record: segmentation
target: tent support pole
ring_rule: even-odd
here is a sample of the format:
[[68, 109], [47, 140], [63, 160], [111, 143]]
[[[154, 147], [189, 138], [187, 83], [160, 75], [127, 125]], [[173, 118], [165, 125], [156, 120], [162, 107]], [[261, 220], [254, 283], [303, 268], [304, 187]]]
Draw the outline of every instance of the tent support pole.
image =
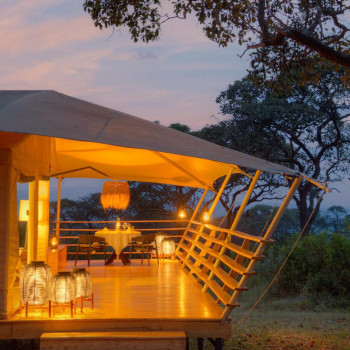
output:
[[212, 205], [211, 206], [209, 210], [209, 216], [210, 218], [215, 209], [224, 190], [233, 172], [233, 168], [231, 166], [230, 169], [218, 192], [217, 193]]
[[34, 260], [37, 260], [38, 236], [38, 212], [39, 180], [39, 176], [36, 172], [34, 181], [29, 183], [29, 208], [28, 231], [28, 246], [27, 263]]
[[[234, 230], [237, 226], [238, 225], [240, 220], [247, 205], [254, 189], [259, 178], [261, 174], [261, 170], [257, 170], [250, 184], [242, 203], [230, 228], [230, 230]], [[214, 274], [212, 270], [208, 276], [208, 280], [212, 280], [214, 278]], [[221, 255], [225, 254], [227, 248], [223, 247], [220, 250], [219, 254]], [[201, 291], [206, 292], [208, 288], [209, 287], [206, 283]], [[215, 268], [219, 265], [220, 261], [219, 259], [216, 259], [214, 266]], [[232, 236], [228, 234], [225, 240], [226, 242], [230, 241], [230, 237]]]
[[235, 230], [238, 225], [246, 207], [247, 206], [250, 199], [253, 191], [259, 178], [261, 174], [261, 170], [257, 170], [250, 184], [244, 199], [240, 207], [232, 224], [230, 228], [230, 230]]
[[113, 179], [113, 177], [93, 167], [89, 166], [85, 167], [70, 170], [63, 172], [52, 174], [51, 173], [50, 177], [54, 177], [71, 173], [87, 169], [89, 169], [98, 173], [108, 178]]
[[62, 177], [60, 174], [58, 177], [58, 186], [57, 199], [56, 218], [56, 235], [59, 241], [60, 229], [60, 219], [61, 201], [61, 191]]
[[[210, 218], [215, 209], [218, 202], [227, 184], [230, 179], [234, 169], [235, 168], [231, 167], [219, 190], [216, 195], [214, 200], [208, 212]], [[197, 235], [194, 240], [195, 242], [199, 240], [200, 236], [200, 233], [204, 230], [205, 224], [202, 224]], [[200, 261], [197, 260], [195, 263], [196, 267], [200, 265]], [[193, 251], [195, 247], [194, 243], [190, 248], [191, 251]], [[187, 260], [189, 257], [189, 253], [186, 258]], [[200, 252], [201, 256], [202, 256], [203, 252]]]
[[192, 222], [195, 218], [199, 210], [199, 209], [203, 202], [208, 191], [208, 187], [206, 187], [195, 209], [193, 213], [185, 231], [182, 236], [178, 246], [177, 247], [176, 252], [178, 252], [180, 248], [179, 249], [179, 245], [183, 243], [184, 238], [187, 233], [189, 228], [190, 228]]
[[[255, 256], [261, 256], [267, 244], [267, 242], [271, 237], [280, 221], [283, 215], [294, 195], [303, 179], [302, 177], [299, 177], [294, 180], [292, 185], [282, 203], [274, 217], [265, 234], [262, 241], [255, 252]], [[221, 324], [225, 324], [229, 317], [236, 301], [244, 286], [249, 275], [253, 270], [257, 261], [256, 259], [251, 259], [249, 264], [246, 270], [246, 274], [244, 274], [240, 280], [238, 285], [231, 298], [228, 304], [225, 308], [222, 314], [221, 319]]]
[[205, 187], [209, 187], [210, 190], [215, 193], [216, 192], [214, 188], [203, 181], [185, 169], [167, 157], [163, 154], [157, 151], [151, 151], [160, 157], [161, 158], [165, 160], [172, 165], [182, 172], [194, 179], [194, 180], [198, 182]]

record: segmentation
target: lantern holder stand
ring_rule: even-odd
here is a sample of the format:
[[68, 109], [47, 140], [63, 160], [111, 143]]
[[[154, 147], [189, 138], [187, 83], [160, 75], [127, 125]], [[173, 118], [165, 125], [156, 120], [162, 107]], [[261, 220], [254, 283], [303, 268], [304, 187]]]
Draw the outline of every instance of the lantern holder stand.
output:
[[49, 301], [49, 308], [50, 306], [49, 314], [51, 318], [51, 314], [53, 317], [55, 313], [54, 312], [56, 308], [61, 308], [65, 309], [66, 307], [70, 307], [71, 314], [71, 318], [73, 318], [74, 314], [74, 310], [76, 309], [75, 302], [76, 301], [71, 300], [70, 302], [62, 303], [55, 303], [50, 300]]
[[47, 307], [44, 303], [44, 305], [29, 305], [29, 304], [27, 301], [24, 305], [21, 300], [19, 310], [20, 314], [21, 314], [23, 309], [25, 309], [25, 317], [28, 318], [29, 310], [41, 310], [43, 313], [43, 310], [48, 310], [49, 318], [51, 318], [51, 299], [50, 301], [49, 299]]
[[80, 303], [80, 311], [83, 312], [83, 309], [84, 301], [91, 301], [91, 310], [95, 309], [94, 308], [94, 297], [93, 292], [90, 297], [86, 297], [81, 296], [77, 298], [76, 297], [75, 304], [75, 308], [74, 310], [76, 315], [77, 302], [78, 303]]

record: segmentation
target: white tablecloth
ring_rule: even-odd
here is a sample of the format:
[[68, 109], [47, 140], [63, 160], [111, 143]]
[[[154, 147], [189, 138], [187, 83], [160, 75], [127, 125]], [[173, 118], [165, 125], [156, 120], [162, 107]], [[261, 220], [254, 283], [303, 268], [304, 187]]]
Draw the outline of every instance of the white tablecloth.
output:
[[96, 236], [105, 238], [105, 241], [109, 244], [114, 248], [117, 255], [119, 255], [123, 248], [127, 246], [129, 242], [131, 242], [132, 238], [136, 237], [141, 235], [141, 232], [133, 230], [108, 230], [107, 228], [103, 228], [105, 229], [96, 232], [95, 234]]

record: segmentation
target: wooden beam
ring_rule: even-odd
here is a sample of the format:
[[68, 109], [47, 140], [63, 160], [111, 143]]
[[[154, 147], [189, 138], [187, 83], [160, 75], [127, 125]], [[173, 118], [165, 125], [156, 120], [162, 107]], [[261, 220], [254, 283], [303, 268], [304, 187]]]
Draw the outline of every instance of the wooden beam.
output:
[[56, 234], [59, 238], [60, 232], [60, 218], [61, 200], [61, 193], [62, 177], [60, 174], [58, 177], [58, 184], [57, 201], [56, 218]]
[[[184, 238], [187, 234], [191, 226], [192, 222], [195, 218], [204, 200], [206, 195], [207, 195], [209, 189], [210, 188], [206, 187], [195, 209], [189, 222], [185, 231], [182, 236], [181, 241], [180, 239], [180, 244], [182, 243]], [[179, 250], [179, 245], [176, 250], [177, 253]]]
[[[299, 186], [303, 179], [302, 177], [297, 177], [294, 181], [286, 196], [274, 217], [271, 223], [264, 236], [264, 241], [270, 240], [272, 235], [281, 219], [283, 215]], [[224, 309], [222, 315], [221, 324], [225, 324], [229, 317], [233, 307], [229, 306]], [[267, 243], [261, 242], [258, 247], [255, 253], [258, 256], [262, 255]], [[236, 301], [241, 291], [239, 290], [235, 290], [230, 300], [229, 304], [233, 305]], [[252, 259], [249, 264], [246, 270], [248, 272], [252, 272], [258, 260]], [[245, 285], [248, 275], [243, 275], [239, 283], [240, 287]]]
[[[248, 189], [244, 199], [231, 226], [230, 230], [234, 229], [238, 226], [239, 222], [248, 203], [252, 194], [256, 184], [261, 174], [261, 170], [257, 170], [254, 177], [251, 182]], [[219, 256], [223, 256], [225, 253], [227, 249], [224, 245], [220, 250], [219, 255]], [[214, 267], [216, 267], [220, 264], [221, 260], [217, 258], [214, 264]], [[227, 232], [227, 236], [225, 242], [229, 242], [230, 240], [231, 234]], [[213, 270], [209, 276], [209, 280], [211, 280], [214, 276]], [[206, 292], [208, 288], [208, 284], [203, 287], [203, 292]]]

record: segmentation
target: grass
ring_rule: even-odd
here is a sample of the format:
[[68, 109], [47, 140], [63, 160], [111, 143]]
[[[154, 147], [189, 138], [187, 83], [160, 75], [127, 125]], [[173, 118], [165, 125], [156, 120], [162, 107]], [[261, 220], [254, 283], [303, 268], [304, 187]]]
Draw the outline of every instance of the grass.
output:
[[[224, 350], [260, 350], [264, 349], [295, 350], [303, 349], [336, 350], [350, 350], [350, 310], [330, 309], [322, 305], [312, 308], [312, 311], [306, 309], [305, 302], [300, 297], [280, 300], [264, 301], [240, 324], [239, 322], [247, 313], [253, 303], [247, 302], [242, 304], [241, 307], [234, 310], [231, 315], [232, 321], [232, 336], [224, 341]], [[215, 348], [206, 339], [204, 348], [207, 350]], [[191, 343], [191, 349], [197, 349], [196, 340]]]

